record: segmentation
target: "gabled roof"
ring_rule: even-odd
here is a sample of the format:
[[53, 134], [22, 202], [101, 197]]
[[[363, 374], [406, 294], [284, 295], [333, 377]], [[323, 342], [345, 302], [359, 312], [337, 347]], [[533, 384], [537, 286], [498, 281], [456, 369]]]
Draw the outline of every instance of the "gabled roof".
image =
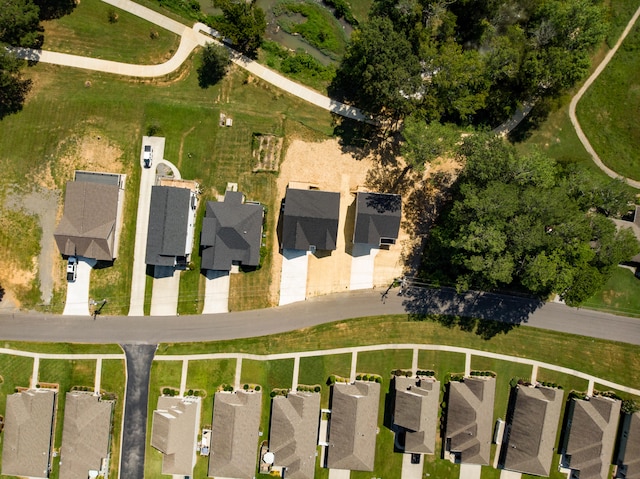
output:
[[507, 441], [502, 446], [505, 452], [504, 461], [504, 468], [518, 472], [544, 476], [549, 476], [563, 400], [563, 390], [544, 387], [535, 387], [518, 386], [515, 392], [516, 396], [514, 408], [510, 424], [510, 430]]
[[495, 394], [495, 378], [465, 378], [463, 382], [453, 381], [449, 382], [449, 391], [447, 409], [446, 432], [446, 443], [447, 451], [455, 454], [461, 463], [489, 465], [493, 424], [493, 413]]
[[162, 474], [191, 476], [195, 463], [196, 446], [200, 417], [200, 398], [181, 398], [160, 396], [158, 400], [158, 408], [153, 413], [151, 445], [163, 453]]
[[244, 479], [251, 479], [255, 476], [259, 427], [260, 423], [262, 394], [258, 392], [237, 391], [232, 393], [226, 392], [219, 392], [215, 393], [212, 427], [212, 435], [208, 473], [208, 477]]
[[191, 190], [184, 188], [161, 186], [153, 186], [152, 188], [148, 229], [146, 255], [145, 264], [164, 266], [175, 266], [176, 257], [185, 255], [186, 244], [188, 232], [189, 212], [191, 205]]
[[34, 389], [8, 395], [6, 399], [6, 406], [2, 458], [2, 474], [10, 476], [23, 476], [41, 478], [46, 478], [49, 474], [48, 470], [51, 452], [53, 418], [55, 410], [56, 391], [49, 389]]
[[396, 240], [398, 237], [401, 219], [401, 209], [402, 203], [400, 195], [394, 194], [372, 193], [358, 192], [356, 196], [356, 215], [353, 242], [379, 245], [382, 238]]
[[99, 396], [84, 392], [67, 392], [64, 410], [64, 420], [59, 473], [60, 479], [87, 479], [89, 470], [100, 471], [102, 460], [108, 458], [109, 450], [111, 424], [113, 401], [101, 401]]
[[405, 452], [434, 454], [435, 450], [436, 429], [439, 403], [440, 381], [401, 377], [395, 377], [395, 394], [394, 423], [405, 429]]
[[243, 204], [244, 196], [241, 192], [227, 191], [223, 202], [207, 202], [201, 235], [202, 257], [201, 269], [221, 270], [230, 271], [233, 262], [237, 262], [247, 266], [258, 266], [260, 259], [260, 252], [262, 225], [264, 210], [260, 204]]
[[615, 442], [621, 404], [619, 400], [598, 397], [594, 397], [587, 400], [572, 399], [570, 426], [565, 454], [569, 457], [569, 468], [580, 471], [580, 479], [607, 479]]
[[269, 451], [275, 454], [274, 465], [286, 468], [285, 477], [292, 479], [314, 479], [320, 408], [320, 394], [316, 393], [296, 392], [290, 392], [287, 397], [281, 396], [274, 397], [272, 402], [271, 423], [269, 443]]
[[626, 471], [625, 478], [628, 479], [640, 479], [640, 412], [636, 412], [630, 417], [626, 443], [621, 462]]
[[286, 194], [283, 220], [282, 247], [286, 249], [309, 250], [309, 246], [314, 246], [319, 250], [335, 250], [337, 241], [340, 197], [339, 193], [311, 190], [288, 188]]
[[373, 471], [374, 465], [380, 391], [380, 384], [375, 382], [357, 381], [353, 384], [337, 383], [332, 386], [332, 400], [327, 453], [327, 468], [367, 471]]
[[54, 233], [57, 246], [62, 254], [71, 256], [76, 255], [99, 260], [110, 261], [114, 260], [114, 243], [118, 203], [119, 189], [117, 185], [101, 184], [92, 182], [76, 181], [71, 181], [67, 183], [63, 216]]

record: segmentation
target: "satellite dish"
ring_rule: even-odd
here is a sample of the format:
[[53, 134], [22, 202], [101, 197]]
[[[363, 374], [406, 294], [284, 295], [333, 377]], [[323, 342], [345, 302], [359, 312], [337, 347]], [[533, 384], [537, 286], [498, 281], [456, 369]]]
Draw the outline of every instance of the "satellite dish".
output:
[[272, 452], [266, 452], [263, 457], [263, 461], [267, 464], [273, 465], [272, 464], [274, 463], [275, 457], [274, 453]]

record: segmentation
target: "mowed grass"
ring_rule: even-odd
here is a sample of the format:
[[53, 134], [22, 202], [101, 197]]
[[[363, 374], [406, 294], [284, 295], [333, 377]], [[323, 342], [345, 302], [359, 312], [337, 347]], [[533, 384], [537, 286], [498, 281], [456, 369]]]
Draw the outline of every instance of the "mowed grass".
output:
[[[99, 0], [81, 0], [70, 14], [54, 20], [43, 22], [45, 42], [42, 49], [128, 63], [147, 64], [155, 64], [168, 60], [178, 48], [180, 37], [141, 18]], [[117, 22], [109, 22], [109, 14], [112, 10], [117, 16]]]
[[4, 341], [1, 346], [4, 348], [30, 352], [57, 354], [66, 354], [70, 355], [79, 354], [124, 354], [119, 345], [70, 343], [42, 343], [18, 341]]
[[352, 358], [352, 354], [342, 354], [338, 355], [333, 355], [306, 357], [300, 358], [298, 383], [302, 385], [313, 386], [317, 384], [321, 385], [321, 407], [328, 408], [329, 404], [329, 394], [330, 390], [327, 386], [327, 381], [330, 375], [335, 375], [348, 378], [350, 373], [351, 364]]
[[113, 393], [116, 397], [113, 410], [110, 452], [110, 477], [117, 478], [120, 464], [120, 443], [122, 435], [122, 423], [124, 408], [126, 377], [125, 365], [124, 360], [103, 360], [101, 372], [101, 390], [107, 393]]
[[636, 278], [633, 272], [625, 268], [616, 268], [611, 276], [604, 286], [602, 290], [586, 301], [582, 306], [587, 308], [605, 311], [628, 316], [640, 317], [640, 279]]

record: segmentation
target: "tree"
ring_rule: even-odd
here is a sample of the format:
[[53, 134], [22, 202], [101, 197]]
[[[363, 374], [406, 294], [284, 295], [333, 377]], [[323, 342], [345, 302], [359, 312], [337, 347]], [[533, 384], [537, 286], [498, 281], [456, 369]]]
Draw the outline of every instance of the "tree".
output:
[[0, 43], [0, 119], [10, 114], [15, 113], [21, 110], [31, 86], [31, 80], [27, 79], [23, 79], [20, 73], [20, 67], [23, 62], [4, 50]]
[[256, 6], [254, 0], [249, 3], [243, 0], [236, 1], [232, 0], [215, 0], [215, 5], [222, 10], [222, 17], [215, 17], [215, 25], [223, 36], [230, 39], [233, 43], [234, 47], [246, 54], [253, 55], [260, 46], [266, 30], [266, 19], [264, 10]]
[[428, 125], [425, 121], [413, 115], [405, 118], [402, 134], [404, 142], [401, 148], [401, 152], [407, 163], [417, 170], [422, 170], [428, 164], [440, 157], [447, 155], [454, 155], [461, 138], [460, 133], [456, 127], [450, 124], [444, 125], [436, 121], [432, 122]]
[[40, 26], [39, 11], [38, 7], [29, 0], [0, 0], [0, 44], [5, 43], [12, 46], [35, 48], [41, 47], [43, 43], [42, 27]]
[[230, 61], [228, 50], [224, 47], [213, 43], [209, 43], [205, 47], [202, 54], [202, 60], [200, 65], [197, 70], [199, 84], [201, 88], [207, 88], [219, 82], [226, 74]]
[[41, 20], [47, 20], [56, 19], [71, 13], [77, 5], [76, 0], [33, 0], [35, 4], [39, 7]]

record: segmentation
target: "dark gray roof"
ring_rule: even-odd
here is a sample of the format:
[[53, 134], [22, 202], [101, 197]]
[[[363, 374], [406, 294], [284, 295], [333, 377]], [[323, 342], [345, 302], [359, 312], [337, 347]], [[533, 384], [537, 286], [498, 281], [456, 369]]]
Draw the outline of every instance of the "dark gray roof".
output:
[[206, 211], [201, 234], [202, 258], [201, 269], [222, 270], [230, 271], [233, 262], [237, 262], [247, 266], [258, 266], [260, 259], [260, 251], [263, 215], [264, 211], [262, 206], [258, 204], [243, 204], [244, 196], [241, 192], [226, 191], [224, 202], [207, 202]]
[[152, 188], [148, 229], [146, 255], [146, 264], [164, 266], [174, 266], [177, 256], [184, 256], [188, 231], [188, 221], [191, 193], [190, 189], [164, 186], [153, 186]]
[[463, 382], [453, 381], [449, 383], [449, 391], [447, 409], [445, 449], [455, 455], [461, 463], [489, 465], [493, 423], [493, 413], [495, 394], [495, 378], [465, 378]]
[[405, 429], [405, 452], [434, 454], [435, 450], [436, 429], [439, 405], [440, 382], [423, 379], [400, 377], [395, 377], [395, 392], [394, 423]]
[[232, 393], [226, 392], [216, 392], [214, 401], [211, 445], [208, 472], [208, 477], [244, 479], [251, 479], [255, 477], [259, 427], [260, 425], [262, 394], [258, 392], [237, 391]]
[[518, 386], [515, 393], [516, 398], [507, 441], [501, 446], [505, 449], [504, 468], [518, 472], [536, 475], [549, 476], [563, 400], [563, 390], [544, 387], [536, 387]]
[[571, 403], [570, 420], [567, 445], [565, 453], [568, 457], [570, 469], [579, 471], [579, 479], [607, 479], [615, 442], [621, 404], [621, 401], [598, 397], [594, 397], [588, 400], [573, 399]]
[[83, 171], [77, 170], [74, 176], [74, 180], [77, 181], [88, 182], [96, 184], [100, 184], [120, 186], [121, 179], [119, 174], [99, 172]]
[[314, 190], [307, 190], [287, 188], [283, 218], [282, 247], [286, 249], [308, 250], [311, 245], [315, 246], [318, 250], [335, 250], [337, 241], [340, 197], [339, 193]]
[[114, 259], [114, 246], [119, 190], [118, 186], [76, 181], [67, 183], [63, 216], [54, 233], [55, 240], [59, 249], [62, 254], [72, 256], [76, 255], [99, 260], [110, 261]]
[[329, 426], [329, 435], [327, 451], [327, 468], [367, 471], [373, 471], [374, 465], [380, 390], [380, 384], [375, 382], [357, 381], [353, 384], [337, 383], [332, 386], [332, 409]]
[[60, 479], [87, 479], [89, 470], [100, 471], [102, 460], [108, 458], [113, 401], [101, 401], [100, 397], [87, 392], [67, 392], [64, 413], [64, 421], [59, 474]]
[[286, 467], [285, 477], [292, 479], [314, 479], [320, 410], [320, 394], [316, 393], [296, 392], [291, 392], [286, 396], [276, 396], [272, 402], [271, 426], [270, 430], [269, 449], [275, 456], [274, 466]]
[[6, 399], [6, 405], [4, 435], [2, 447], [2, 475], [44, 478], [48, 477], [48, 469], [51, 452], [53, 418], [55, 410], [56, 391], [49, 389], [36, 389], [8, 395]]
[[401, 219], [401, 208], [402, 204], [401, 197], [395, 194], [372, 193], [358, 192], [356, 196], [356, 215], [353, 242], [379, 245], [382, 238], [396, 240], [398, 237]]
[[635, 412], [630, 418], [627, 416], [629, 423], [626, 442], [622, 456], [621, 463], [626, 472], [624, 477], [627, 479], [640, 479], [640, 412]]

